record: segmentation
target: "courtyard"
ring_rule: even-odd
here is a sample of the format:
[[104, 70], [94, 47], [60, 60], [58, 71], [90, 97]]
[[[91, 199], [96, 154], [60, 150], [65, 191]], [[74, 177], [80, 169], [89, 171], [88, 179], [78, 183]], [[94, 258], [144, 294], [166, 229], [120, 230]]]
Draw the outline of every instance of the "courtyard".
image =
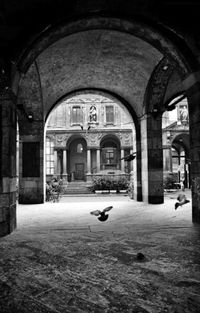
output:
[[[85, 312], [104, 313], [118, 312], [159, 313], [167, 312], [174, 313], [191, 313], [200, 311], [200, 256], [199, 241], [200, 229], [199, 225], [194, 225], [191, 220], [191, 202], [178, 208], [175, 212], [174, 206], [178, 192], [165, 194], [165, 204], [152, 205], [134, 201], [127, 196], [62, 197], [59, 203], [48, 203], [37, 205], [17, 205], [17, 229], [10, 235], [0, 238], [0, 313], [7, 313], [51, 313]], [[111, 204], [113, 207], [106, 222], [101, 222], [89, 212], [97, 209], [101, 210]], [[191, 200], [191, 190], [186, 190], [187, 197]], [[138, 258], [138, 253], [143, 255], [142, 259]]]

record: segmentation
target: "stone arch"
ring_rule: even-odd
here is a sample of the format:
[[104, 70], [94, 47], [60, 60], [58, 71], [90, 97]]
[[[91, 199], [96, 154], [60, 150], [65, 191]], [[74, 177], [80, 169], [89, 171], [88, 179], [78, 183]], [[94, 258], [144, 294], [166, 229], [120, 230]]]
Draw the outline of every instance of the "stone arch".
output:
[[[176, 135], [171, 139], [171, 148], [173, 148], [177, 151], [178, 163], [179, 167], [178, 168], [178, 182], [183, 181], [185, 187], [189, 187], [189, 189], [191, 185], [190, 168], [191, 161], [190, 158], [190, 149], [189, 134], [185, 134], [181, 133]], [[173, 158], [172, 160], [172, 169], [173, 167]]]
[[[100, 95], [112, 100], [116, 103], [121, 107], [125, 108], [132, 118], [133, 119], [133, 123], [135, 130], [135, 135], [136, 143], [134, 147], [134, 152], [136, 152], [137, 158], [136, 156], [135, 177], [135, 190], [134, 188], [135, 197], [133, 197], [139, 201], [142, 201], [141, 172], [141, 139], [140, 124], [138, 121], [137, 115], [133, 108], [128, 101], [118, 94], [113, 92], [109, 90], [97, 88], [82, 88], [84, 89], [79, 89], [71, 91], [67, 94], [65, 94], [55, 102], [51, 109], [47, 114], [46, 119], [46, 124], [52, 110], [57, 107], [61, 103], [66, 100], [82, 94], [91, 94]], [[92, 139], [93, 143], [98, 146], [101, 139], [99, 136], [93, 135]], [[89, 147], [91, 143], [91, 138], [87, 133], [83, 135], [87, 142], [87, 146]]]
[[[110, 19], [106, 18], [96, 18], [84, 19], [79, 22], [75, 21], [67, 25], [62, 25], [59, 29], [49, 30], [49, 35], [44, 32], [41, 38], [38, 37], [31, 47], [32, 50], [30, 54], [29, 48], [26, 50], [18, 64], [18, 69], [25, 74], [32, 61], [40, 54], [43, 49], [62, 37], [68, 36], [79, 33], [83, 34], [87, 31], [91, 30], [93, 31], [103, 29], [104, 31], [108, 29], [120, 33], [128, 34], [133, 37], [142, 38], [142, 40], [149, 43], [152, 47], [156, 47], [160, 54], [160, 58], [163, 55], [167, 55], [167, 59], [169, 62], [173, 61], [174, 66], [180, 70], [181, 76], [181, 81], [187, 93], [188, 98], [192, 108], [194, 100], [196, 102], [196, 94], [194, 97], [194, 88], [195, 90], [195, 94], [199, 92], [198, 81], [199, 81], [198, 74], [192, 73], [194, 69], [198, 69], [197, 63], [190, 50], [179, 37], [167, 30], [156, 29], [150, 25], [137, 22], [133, 23], [129, 21], [123, 21], [113, 18]], [[190, 110], [190, 114], [194, 117], [195, 123], [191, 123], [197, 128], [199, 123], [196, 119], [198, 112], [194, 114], [193, 110]], [[159, 193], [162, 188], [162, 182], [158, 182], [158, 189], [155, 189], [155, 193]], [[155, 92], [152, 96], [152, 104], [156, 98], [156, 97]], [[195, 142], [195, 150], [194, 154], [198, 152], [197, 146]], [[158, 94], [163, 96], [163, 92], [158, 91]], [[155, 155], [151, 154], [153, 159], [155, 159]], [[159, 202], [163, 201], [161, 196]], [[86, 21], [88, 22], [86, 28], [85, 25]], [[155, 171], [151, 173], [155, 176]], [[148, 201], [153, 201], [148, 197]], [[159, 129], [159, 125], [156, 130], [157, 132]], [[117, 93], [116, 89], [112, 91]], [[122, 94], [118, 93], [121, 96], [125, 96]], [[197, 133], [196, 129], [193, 133]], [[143, 168], [143, 172], [147, 169]], [[40, 45], [40, 50], [37, 49]], [[128, 102], [129, 98], [125, 100]], [[154, 111], [154, 104], [152, 107]], [[155, 122], [155, 119], [151, 122]], [[159, 61], [158, 57], [157, 61]]]

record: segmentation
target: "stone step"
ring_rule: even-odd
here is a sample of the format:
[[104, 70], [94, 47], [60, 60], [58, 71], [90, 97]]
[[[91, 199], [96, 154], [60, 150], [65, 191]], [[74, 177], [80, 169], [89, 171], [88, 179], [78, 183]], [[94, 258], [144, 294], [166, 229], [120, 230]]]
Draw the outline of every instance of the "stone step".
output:
[[86, 182], [84, 181], [80, 181], [82, 182], [71, 182], [65, 185], [63, 185], [63, 186], [65, 190], [64, 189], [64, 194], [91, 194], [91, 192], [86, 186]]

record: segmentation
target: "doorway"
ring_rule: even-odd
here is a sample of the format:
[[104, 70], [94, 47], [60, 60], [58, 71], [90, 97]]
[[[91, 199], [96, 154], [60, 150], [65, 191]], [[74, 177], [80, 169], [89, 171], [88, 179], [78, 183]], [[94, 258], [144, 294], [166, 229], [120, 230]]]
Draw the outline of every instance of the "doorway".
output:
[[84, 180], [84, 174], [85, 168], [84, 163], [76, 163], [75, 166], [75, 180]]

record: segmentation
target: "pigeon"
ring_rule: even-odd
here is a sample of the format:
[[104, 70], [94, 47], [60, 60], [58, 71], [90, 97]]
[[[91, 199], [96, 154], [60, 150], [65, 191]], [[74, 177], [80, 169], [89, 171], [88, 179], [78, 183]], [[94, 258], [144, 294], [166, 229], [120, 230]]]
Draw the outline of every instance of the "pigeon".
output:
[[122, 161], [123, 159], [128, 162], [129, 162], [135, 159], [136, 155], [135, 152], [133, 153], [128, 155], [128, 156], [121, 158]]
[[100, 210], [96, 210], [89, 213], [92, 215], [99, 216], [98, 219], [99, 221], [103, 222], [107, 220], [109, 215], [104, 213], [106, 213], [106, 212], [111, 210], [113, 207], [114, 206], [109, 206], [105, 208], [101, 211]]
[[176, 202], [175, 205], [175, 211], [179, 206], [183, 206], [182, 205], [187, 203], [190, 202], [187, 198], [186, 200], [186, 196], [183, 194], [179, 194], [177, 198], [177, 200], [180, 202]]
[[136, 259], [139, 261], [144, 261], [145, 259], [145, 257], [143, 253], [139, 252], [140, 253], [137, 253]]

